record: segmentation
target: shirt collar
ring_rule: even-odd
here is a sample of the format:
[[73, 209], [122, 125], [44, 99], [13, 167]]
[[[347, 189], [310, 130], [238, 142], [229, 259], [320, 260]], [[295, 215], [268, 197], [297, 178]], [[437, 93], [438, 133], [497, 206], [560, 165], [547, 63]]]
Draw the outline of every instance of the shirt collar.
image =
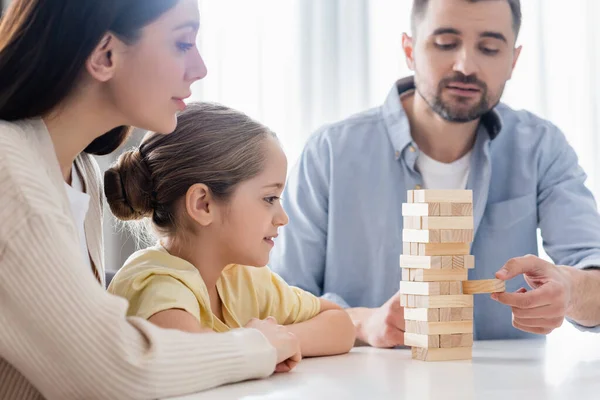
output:
[[[390, 91], [382, 107], [382, 113], [387, 132], [394, 148], [396, 153], [396, 158], [400, 157], [402, 152], [412, 141], [408, 117], [401, 103], [400, 96], [409, 91], [415, 89], [414, 76], [408, 76], [397, 81]], [[502, 129], [503, 124], [499, 113], [494, 109], [481, 116], [481, 127], [485, 128], [491, 140], [495, 139]]]

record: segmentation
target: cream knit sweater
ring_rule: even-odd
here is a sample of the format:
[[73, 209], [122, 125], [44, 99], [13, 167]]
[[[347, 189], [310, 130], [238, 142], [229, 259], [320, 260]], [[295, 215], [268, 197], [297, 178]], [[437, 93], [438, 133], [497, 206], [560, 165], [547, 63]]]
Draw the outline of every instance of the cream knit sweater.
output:
[[62, 177], [51, 139], [41, 118], [11, 123], [0, 121], [0, 399], [142, 399], [167, 397], [185, 394], [231, 382], [268, 376], [274, 371], [277, 353], [261, 333], [252, 329], [240, 329], [224, 334], [211, 333], [199, 335], [160, 329], [142, 319], [125, 317], [128, 305], [126, 300], [105, 293], [102, 237], [102, 195], [99, 169], [90, 155], [80, 155], [76, 161], [91, 199], [85, 227], [90, 256], [102, 283], [98, 282], [93, 273], [79, 266], [84, 262], [78, 246], [78, 239]]

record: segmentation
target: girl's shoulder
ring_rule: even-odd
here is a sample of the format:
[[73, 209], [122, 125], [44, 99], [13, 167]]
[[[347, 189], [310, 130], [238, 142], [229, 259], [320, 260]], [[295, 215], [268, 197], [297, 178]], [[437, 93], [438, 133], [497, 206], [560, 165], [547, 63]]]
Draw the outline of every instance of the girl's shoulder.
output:
[[198, 284], [202, 279], [197, 269], [190, 263], [178, 257], [170, 255], [161, 245], [157, 245], [134, 252], [128, 259], [115, 275], [110, 286], [114, 286], [123, 282], [128, 282], [128, 286], [135, 283], [140, 284], [148, 281], [154, 276], [170, 277], [189, 286]]

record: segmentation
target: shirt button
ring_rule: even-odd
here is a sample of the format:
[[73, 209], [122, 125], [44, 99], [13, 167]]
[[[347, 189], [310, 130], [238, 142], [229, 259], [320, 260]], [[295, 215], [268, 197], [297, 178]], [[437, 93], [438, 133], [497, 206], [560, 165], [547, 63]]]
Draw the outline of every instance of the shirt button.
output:
[[409, 149], [410, 152], [414, 153], [416, 150], [414, 146], [410, 146]]
[[400, 152], [399, 151], [395, 151], [395, 156], [396, 158], [400, 157]]
[[422, 188], [422, 186], [418, 184], [416, 185], [415, 186], [415, 190], [421, 190]]

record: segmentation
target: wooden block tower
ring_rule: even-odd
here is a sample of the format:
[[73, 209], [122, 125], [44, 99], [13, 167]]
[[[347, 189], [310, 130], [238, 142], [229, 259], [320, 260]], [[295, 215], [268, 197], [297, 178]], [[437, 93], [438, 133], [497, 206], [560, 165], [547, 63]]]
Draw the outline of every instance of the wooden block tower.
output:
[[504, 291], [504, 282], [497, 280], [468, 281], [468, 270], [475, 267], [474, 256], [470, 255], [470, 244], [473, 240], [474, 230], [472, 190], [409, 190], [407, 203], [403, 204], [402, 211], [404, 221], [403, 238], [403, 254], [399, 257], [402, 270], [402, 280], [400, 284], [400, 296], [405, 318], [405, 345], [412, 347], [412, 358], [425, 361], [464, 360], [472, 358], [473, 335], [473, 294]]

